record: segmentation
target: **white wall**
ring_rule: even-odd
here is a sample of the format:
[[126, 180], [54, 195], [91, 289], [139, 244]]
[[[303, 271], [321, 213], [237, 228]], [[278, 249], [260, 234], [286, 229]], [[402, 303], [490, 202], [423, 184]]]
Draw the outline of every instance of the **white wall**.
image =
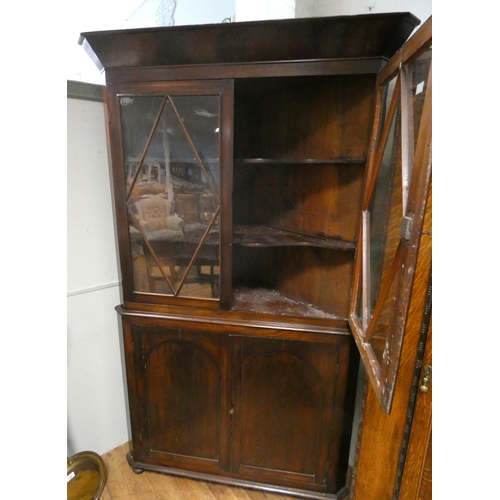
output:
[[[100, 73], [78, 42], [79, 37], [81, 32], [120, 29], [127, 29], [159, 26], [161, 20], [158, 16], [162, 0], [88, 0], [84, 2], [71, 1], [71, 8], [65, 18], [63, 35], [65, 75], [67, 79], [105, 85], [104, 75]], [[215, 1], [195, 0], [165, 0], [163, 5], [175, 7], [173, 11], [173, 24], [178, 25], [220, 23], [226, 18], [235, 15], [235, 0], [219, 0]], [[167, 9], [169, 16], [171, 10]]]
[[247, 0], [235, 0], [236, 3], [235, 8], [235, 21], [237, 22], [272, 19], [283, 19], [296, 17], [295, 14], [295, 8], [296, 0], [255, 0], [251, 1]]
[[252, 1], [246, 0], [236, 0], [236, 21], [262, 20], [269, 19], [315, 17], [343, 15], [353, 15], [375, 13], [410, 11], [423, 22], [431, 15], [431, 0], [256, 0]]
[[128, 441], [128, 433], [120, 338], [117, 315], [113, 307], [121, 302], [112, 210], [111, 193], [104, 120], [103, 103], [76, 99], [67, 99], [67, 146], [67, 291], [67, 384], [68, 456], [85, 449], [102, 453]]
[[[115, 306], [121, 303], [104, 119], [103, 103], [75, 99], [67, 99], [67, 190], [68, 196], [67, 221], [67, 455], [87, 450], [103, 453], [129, 441], [129, 434], [121, 338]], [[121, 29], [156, 25], [155, 15], [158, 8], [159, 0], [119, 2], [119, 7], [113, 15], [112, 7], [116, 0], [106, 0], [100, 17], [89, 16], [89, 8], [77, 5], [68, 27], [68, 78], [102, 85], [104, 80], [82, 48], [76, 43], [80, 32], [88, 30]], [[234, 14], [234, 0], [220, 0], [215, 5], [199, 0], [178, 0], [174, 16], [175, 24], [217, 23]]]
[[302, 17], [311, 17], [364, 14], [390, 12], [399, 12], [408, 11], [414, 14], [423, 22], [431, 15], [432, 4], [431, 0], [334, 0], [296, 0], [295, 15], [297, 18]]
[[235, 0], [199, 1], [201, 0], [177, 0], [177, 4], [175, 9], [174, 16], [175, 25], [183, 25], [220, 23], [226, 18], [233, 16], [235, 12]]

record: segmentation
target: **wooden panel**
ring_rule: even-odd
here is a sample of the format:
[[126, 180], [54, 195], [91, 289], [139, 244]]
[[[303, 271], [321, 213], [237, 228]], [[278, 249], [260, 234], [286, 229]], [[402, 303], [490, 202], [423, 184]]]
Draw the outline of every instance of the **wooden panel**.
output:
[[[418, 391], [405, 463], [399, 496], [399, 500], [431, 500], [432, 496], [432, 379], [427, 392]], [[432, 324], [429, 325], [422, 366], [432, 366]], [[419, 386], [422, 382], [423, 372], [420, 375]]]
[[278, 275], [276, 287], [284, 293], [296, 299], [300, 298], [307, 303], [313, 304], [326, 312], [332, 313], [341, 318], [347, 318], [353, 267], [353, 252], [338, 251], [321, 249], [299, 248], [285, 248], [280, 252], [277, 262], [281, 262], [281, 266], [276, 268]]
[[133, 325], [134, 348], [141, 356], [134, 375], [138, 388], [136, 399], [130, 404], [140, 406], [141, 449], [134, 452], [134, 459], [172, 467], [188, 467], [205, 472], [214, 472], [227, 466], [228, 452], [228, 402], [229, 360], [228, 337], [159, 327]]
[[286, 158], [290, 159], [311, 158], [366, 157], [372, 117], [373, 87], [375, 80], [374, 75], [318, 77], [276, 78], [239, 80], [235, 82], [235, 158]]
[[[324, 489], [326, 479], [335, 384], [338, 356], [338, 346], [267, 339], [239, 338], [235, 340], [237, 348], [234, 362], [241, 371], [236, 378], [235, 397], [235, 447], [233, 465], [240, 474], [248, 479], [266, 481], [273, 477], [275, 484], [295, 486], [299, 483], [310, 483]], [[340, 443], [335, 441], [331, 447], [338, 448]]]
[[431, 223], [432, 219], [431, 201], [432, 197], [430, 187], [419, 252], [411, 294], [408, 317], [405, 332], [405, 340], [402, 346], [398, 376], [395, 387], [391, 414], [385, 414], [380, 408], [375, 393], [371, 387], [368, 388], [363, 413], [363, 423], [360, 429], [357, 458], [357, 464], [355, 468], [353, 500], [392, 500], [396, 484], [400, 453], [406, 425], [411, 391], [414, 379], [415, 362], [420, 339], [423, 314], [427, 294], [428, 282], [432, 259]]
[[175, 339], [166, 341], [154, 347], [145, 361], [145, 375], [147, 383], [146, 395], [148, 402], [150, 441], [151, 450], [214, 459], [218, 458], [218, 411], [220, 395], [220, 386], [218, 374], [218, 367], [203, 348], [193, 343]]
[[[305, 240], [310, 236], [341, 239], [355, 244], [358, 232], [363, 183], [373, 109], [373, 75], [358, 76], [316, 77], [241, 81], [235, 83], [235, 157], [244, 160], [235, 166], [233, 198], [235, 224], [260, 224], [302, 235]], [[234, 266], [237, 273], [249, 271], [245, 279], [255, 279], [296, 300], [301, 300], [329, 313], [347, 318], [354, 257], [354, 252], [298, 248], [288, 248], [263, 251], [235, 251]], [[237, 254], [244, 256], [243, 262], [238, 262]]]
[[261, 224], [301, 234], [307, 234], [323, 237], [336, 237], [351, 241], [356, 239], [358, 226], [365, 164], [336, 166], [332, 165], [315, 165], [307, 167], [294, 165], [276, 166], [255, 166], [249, 171], [241, 172], [237, 171], [234, 175], [242, 175], [243, 179], [238, 179], [238, 187], [245, 183], [244, 188], [235, 192], [235, 196], [241, 197], [250, 205], [238, 207], [238, 215], [246, 219], [245, 223]]
[[[352, 251], [342, 251], [318, 248], [298, 247], [268, 248], [247, 248], [234, 246], [234, 253], [233, 278], [236, 284], [241, 284], [251, 288], [267, 288], [286, 297], [290, 300], [304, 303], [301, 309], [291, 310], [291, 316], [300, 314], [300, 310], [318, 309], [318, 318], [327, 315], [337, 318], [347, 318], [354, 260]], [[234, 306], [239, 307], [236, 301]]]
[[181, 64], [196, 64], [299, 60], [307, 59], [376, 57], [375, 56], [391, 57], [411, 33], [419, 20], [410, 13], [389, 13], [352, 16], [231, 23], [106, 31], [82, 34], [91, 55], [95, 56], [105, 69], [136, 66], [161, 66]]
[[171, 66], [148, 68], [147, 73], [141, 68], [124, 68], [110, 69], [106, 71], [106, 83], [145, 81], [204, 79], [256, 78], [288, 77], [318, 75], [329, 75], [376, 74], [384, 67], [386, 60], [382, 58], [369, 58], [345, 59], [330, 60], [290, 61], [275, 63], [253, 63], [205, 65]]
[[130, 318], [141, 323], [169, 327], [187, 328], [191, 330], [219, 333], [224, 332], [236, 334], [295, 340], [302, 340], [315, 341], [323, 343], [338, 343], [340, 337], [352, 338], [347, 321], [330, 315], [323, 315], [319, 317], [308, 315], [300, 317], [292, 317], [288, 315], [277, 317], [265, 312], [255, 310], [251, 312], [233, 310], [229, 312], [223, 311], [176, 307], [170, 307], [157, 311], [155, 306], [148, 307], [134, 304], [127, 304], [127, 309], [119, 306], [115, 309], [125, 318]]
[[432, 434], [431, 432], [427, 446], [424, 465], [423, 469], [420, 483], [419, 496], [419, 500], [432, 500]]

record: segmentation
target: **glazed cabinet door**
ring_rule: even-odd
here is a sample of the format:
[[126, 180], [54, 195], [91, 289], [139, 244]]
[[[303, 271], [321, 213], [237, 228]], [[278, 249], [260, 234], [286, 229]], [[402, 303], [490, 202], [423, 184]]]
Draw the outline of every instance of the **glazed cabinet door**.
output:
[[390, 413], [408, 313], [409, 302], [422, 232], [426, 201], [431, 179], [432, 97], [431, 55], [432, 51], [432, 17], [409, 40], [378, 74], [376, 112], [365, 192], [362, 207], [362, 224], [359, 240], [361, 247], [356, 256], [356, 273], [349, 321], [369, 378], [381, 408], [386, 413]]
[[229, 337], [225, 335], [209, 334], [204, 332], [139, 324], [126, 320], [124, 324], [133, 444], [133, 461], [166, 467], [187, 469], [207, 473], [214, 473], [227, 468], [229, 437]]
[[344, 396], [346, 370], [349, 363], [345, 346], [298, 341], [244, 337], [234, 337], [233, 417], [234, 447], [232, 451], [232, 469], [242, 478], [253, 481], [267, 482], [287, 487], [321, 491], [335, 491], [345, 480], [346, 455], [340, 459], [343, 423], [349, 425], [348, 418], [343, 422], [344, 412], [347, 406], [342, 407]]
[[109, 84], [107, 90], [107, 105], [110, 116], [110, 141], [119, 244], [125, 302], [133, 302], [193, 304], [193, 300], [203, 300], [205, 306], [218, 307], [230, 297], [229, 282], [231, 259], [229, 250], [231, 226], [230, 199], [225, 193], [231, 193], [232, 129], [232, 83], [228, 81], [198, 81], [194, 82], [155, 82], [131, 84]]

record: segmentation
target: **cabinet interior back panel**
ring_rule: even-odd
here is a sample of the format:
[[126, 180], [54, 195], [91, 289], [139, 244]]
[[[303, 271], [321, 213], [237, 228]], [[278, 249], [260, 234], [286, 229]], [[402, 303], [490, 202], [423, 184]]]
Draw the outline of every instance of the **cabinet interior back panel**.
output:
[[237, 80], [235, 84], [235, 158], [283, 158], [294, 159], [313, 158], [362, 157], [367, 155], [370, 133], [370, 124], [373, 118], [373, 92], [375, 81], [375, 75], [302, 77]]
[[[262, 225], [299, 234], [322, 238], [335, 238], [356, 243], [359, 227], [359, 216], [374, 105], [373, 99], [374, 77], [357, 75], [261, 79], [237, 81], [235, 88], [235, 163], [233, 189], [233, 219], [235, 224]], [[244, 263], [239, 263], [235, 252], [235, 279], [240, 278], [242, 269], [248, 269], [247, 281], [254, 279], [283, 293], [287, 296], [313, 305], [328, 313], [346, 318], [353, 270], [354, 252], [312, 247], [288, 247], [244, 252]], [[256, 261], [259, 265], [246, 265]]]

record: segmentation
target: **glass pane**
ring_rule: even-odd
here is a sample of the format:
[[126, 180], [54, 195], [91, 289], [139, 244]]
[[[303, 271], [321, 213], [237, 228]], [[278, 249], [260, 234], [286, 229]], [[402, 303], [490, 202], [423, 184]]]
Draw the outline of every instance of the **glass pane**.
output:
[[416, 146], [422, 113], [427, 87], [427, 81], [430, 69], [431, 53], [431, 49], [429, 49], [418, 58], [410, 64], [403, 67], [401, 71], [402, 79], [402, 125], [404, 132], [402, 136], [403, 185], [403, 207], [405, 211], [411, 183]]
[[[127, 201], [135, 292], [203, 298], [217, 298], [219, 294], [219, 199], [219, 96], [197, 97], [185, 96], [172, 98], [166, 97], [137, 97], [121, 99], [126, 185], [130, 195]], [[195, 112], [204, 109], [210, 116]]]
[[377, 140], [379, 143], [386, 123], [390, 106], [392, 100], [398, 77], [399, 76], [395, 76], [383, 87], [382, 92], [382, 98], [380, 114], [380, 119], [379, 130]]
[[[213, 96], [192, 96], [186, 97], [173, 97], [172, 101], [190, 137], [209, 178], [210, 184], [214, 186], [215, 190], [219, 192], [219, 99]], [[206, 184], [207, 180], [203, 174], [203, 180]]]
[[370, 342], [376, 358], [384, 374], [387, 367], [391, 362], [391, 349], [394, 349], [394, 338], [392, 338], [397, 317], [396, 310], [404, 269], [402, 269], [399, 262], [397, 268], [391, 279], [389, 290], [378, 314], [375, 323], [369, 326], [374, 330]]
[[399, 112], [395, 112], [377, 176], [374, 189], [369, 208], [370, 214], [370, 274], [369, 278], [370, 296], [370, 309], [372, 313], [379, 295], [381, 285], [384, 281], [394, 256], [399, 240], [399, 235], [402, 219], [402, 183], [400, 154], [400, 125]]
[[[162, 97], [124, 97], [120, 99], [121, 117], [124, 156], [125, 160], [125, 181], [127, 190], [129, 190], [135, 173], [142, 155], [145, 150], [150, 135], [163, 103], [165, 99]], [[148, 165], [145, 165], [140, 174], [136, 183], [136, 188], [139, 188], [141, 184], [148, 181]], [[157, 151], [157, 162], [161, 155], [161, 151]], [[154, 148], [149, 148], [150, 154], [155, 153]]]
[[424, 102], [427, 89], [427, 83], [431, 62], [431, 47], [410, 65], [406, 66], [405, 69], [411, 76], [408, 80], [410, 87], [410, 92], [408, 93], [411, 100], [412, 118], [413, 126], [412, 149], [413, 155], [415, 150], [423, 107]]
[[[360, 244], [362, 251], [357, 253], [356, 267], [361, 273], [361, 283], [356, 291], [356, 300], [351, 305], [349, 322], [363, 357], [363, 361], [382, 409], [386, 413], [390, 412], [399, 363], [415, 269], [415, 260], [418, 254], [413, 242], [418, 240], [425, 203], [425, 192], [430, 172], [430, 120], [424, 119], [423, 111], [429, 105], [430, 91], [427, 87], [431, 71], [431, 49], [427, 49], [418, 55], [407, 45], [407, 51], [401, 52], [387, 64], [390, 68], [398, 68], [395, 78], [378, 89], [381, 99], [377, 112], [379, 121], [373, 136], [377, 145], [373, 162], [368, 173], [367, 188], [368, 202], [363, 211], [363, 229]], [[431, 41], [416, 33], [414, 48], [418, 51]], [[403, 52], [409, 64], [401, 66], [398, 59]], [[417, 143], [423, 154], [416, 157]], [[379, 74], [379, 78], [383, 78], [384, 73]]]

